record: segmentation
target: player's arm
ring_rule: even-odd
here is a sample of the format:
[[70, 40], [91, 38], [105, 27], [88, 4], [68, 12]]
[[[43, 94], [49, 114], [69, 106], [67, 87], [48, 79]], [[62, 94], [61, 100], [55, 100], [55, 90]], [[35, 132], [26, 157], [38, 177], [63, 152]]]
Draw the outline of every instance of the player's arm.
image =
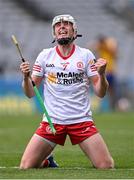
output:
[[[22, 87], [23, 87], [25, 95], [30, 98], [34, 96], [35, 95], [33, 87], [31, 80], [30, 73], [30, 66], [29, 62], [25, 61], [27, 62], [23, 62], [20, 66], [20, 69], [23, 75]], [[42, 77], [34, 76], [32, 76], [32, 79], [37, 87], [39, 87], [40, 84], [42, 80]]]
[[107, 63], [105, 59], [100, 58], [100, 60], [99, 58], [95, 64], [96, 69], [97, 67], [98, 74], [94, 76], [90, 77], [90, 79], [92, 83], [94, 91], [98, 97], [102, 97], [100, 98], [104, 97], [107, 91], [109, 85], [105, 75], [105, 72]]

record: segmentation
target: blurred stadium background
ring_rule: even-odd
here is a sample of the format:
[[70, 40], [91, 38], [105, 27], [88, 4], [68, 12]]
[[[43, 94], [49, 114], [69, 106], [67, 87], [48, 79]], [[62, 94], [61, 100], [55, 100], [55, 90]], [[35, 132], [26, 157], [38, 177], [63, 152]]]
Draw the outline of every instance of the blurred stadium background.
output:
[[[0, 141], [1, 145], [0, 150], [0, 178], [35, 179], [42, 178], [49, 179], [72, 178], [76, 179], [81, 178], [101, 179], [109, 178], [126, 179], [134, 177], [134, 158], [133, 154], [134, 140], [134, 115], [133, 111], [134, 105], [134, 62], [133, 58], [134, 44], [134, 0], [0, 0]], [[78, 32], [84, 36], [76, 40], [77, 44], [86, 48], [88, 43], [92, 42], [101, 34], [115, 38], [118, 44], [118, 56], [116, 72], [117, 84], [116, 90], [117, 96], [117, 103], [121, 112], [114, 113], [109, 109], [107, 96], [101, 101], [92, 94], [93, 106], [93, 110], [96, 112], [108, 111], [108, 113], [95, 113], [95, 121], [106, 141], [115, 160], [116, 169], [111, 171], [98, 171], [92, 170], [92, 166], [81, 152], [78, 146], [72, 147], [70, 141], [67, 141], [65, 150], [61, 147], [56, 148], [55, 153], [56, 160], [59, 164], [61, 168], [53, 170], [48, 169], [39, 171], [30, 171], [26, 172], [10, 167], [15, 167], [19, 165], [20, 159], [26, 143], [37, 127], [39, 123], [41, 114], [35, 113], [41, 111], [38, 102], [36, 98], [30, 99], [26, 98], [21, 87], [22, 76], [19, 68], [21, 61], [15, 46], [12, 42], [11, 37], [14, 34], [17, 38], [21, 46], [25, 58], [29, 60], [32, 66], [38, 54], [43, 48], [47, 48], [53, 46], [52, 42], [53, 38], [51, 32], [51, 23], [54, 16], [61, 14], [71, 14], [77, 20], [78, 28]], [[122, 113], [123, 110], [127, 113]]]
[[[133, 110], [134, 104], [134, 62], [133, 58], [134, 44], [134, 0], [68, 0], [0, 0], [0, 115], [3, 114], [9, 115], [22, 113], [29, 114], [39, 108], [36, 99], [30, 100], [24, 97], [21, 87], [21, 74], [19, 70], [19, 66], [21, 62], [15, 47], [14, 46], [11, 41], [11, 35], [14, 34], [17, 38], [21, 45], [25, 58], [29, 60], [32, 66], [38, 54], [43, 48], [47, 48], [52, 46], [51, 23], [53, 16], [61, 14], [70, 14], [76, 18], [78, 26], [78, 32], [84, 36], [76, 41], [81, 46], [86, 47], [88, 42], [92, 42], [100, 34], [113, 37], [117, 40], [119, 48], [117, 66], [116, 74], [117, 80], [117, 92], [121, 111], [129, 111]], [[94, 103], [95, 108], [100, 108], [99, 102], [95, 98]], [[102, 105], [101, 110], [109, 110], [106, 105]]]

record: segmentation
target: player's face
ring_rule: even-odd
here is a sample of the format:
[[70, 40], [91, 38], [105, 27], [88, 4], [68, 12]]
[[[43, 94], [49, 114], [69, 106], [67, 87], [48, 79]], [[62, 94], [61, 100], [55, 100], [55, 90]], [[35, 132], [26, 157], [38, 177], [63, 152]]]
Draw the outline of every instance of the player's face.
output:
[[68, 37], [72, 38], [74, 35], [73, 24], [67, 21], [62, 21], [57, 23], [56, 23], [54, 27], [55, 33], [56, 40], [57, 39], [64, 38], [68, 38]]

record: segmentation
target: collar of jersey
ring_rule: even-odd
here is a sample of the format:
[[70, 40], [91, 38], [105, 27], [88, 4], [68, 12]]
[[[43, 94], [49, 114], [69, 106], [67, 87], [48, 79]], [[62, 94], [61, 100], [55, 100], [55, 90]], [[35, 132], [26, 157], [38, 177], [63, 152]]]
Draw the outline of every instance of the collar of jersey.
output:
[[58, 46], [56, 46], [56, 51], [61, 58], [65, 60], [67, 59], [74, 53], [75, 49], [75, 45], [73, 45], [73, 47], [69, 55], [67, 56], [63, 56], [59, 50]]

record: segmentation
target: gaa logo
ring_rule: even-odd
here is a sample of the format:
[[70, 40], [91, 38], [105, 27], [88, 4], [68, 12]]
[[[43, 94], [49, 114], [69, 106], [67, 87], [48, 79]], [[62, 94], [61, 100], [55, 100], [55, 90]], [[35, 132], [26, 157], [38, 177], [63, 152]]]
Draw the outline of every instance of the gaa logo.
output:
[[84, 65], [83, 66], [83, 61], [82, 63], [81, 61], [77, 63], [77, 68], [79, 69], [83, 69]]
[[46, 64], [46, 67], [55, 67], [54, 64]]

